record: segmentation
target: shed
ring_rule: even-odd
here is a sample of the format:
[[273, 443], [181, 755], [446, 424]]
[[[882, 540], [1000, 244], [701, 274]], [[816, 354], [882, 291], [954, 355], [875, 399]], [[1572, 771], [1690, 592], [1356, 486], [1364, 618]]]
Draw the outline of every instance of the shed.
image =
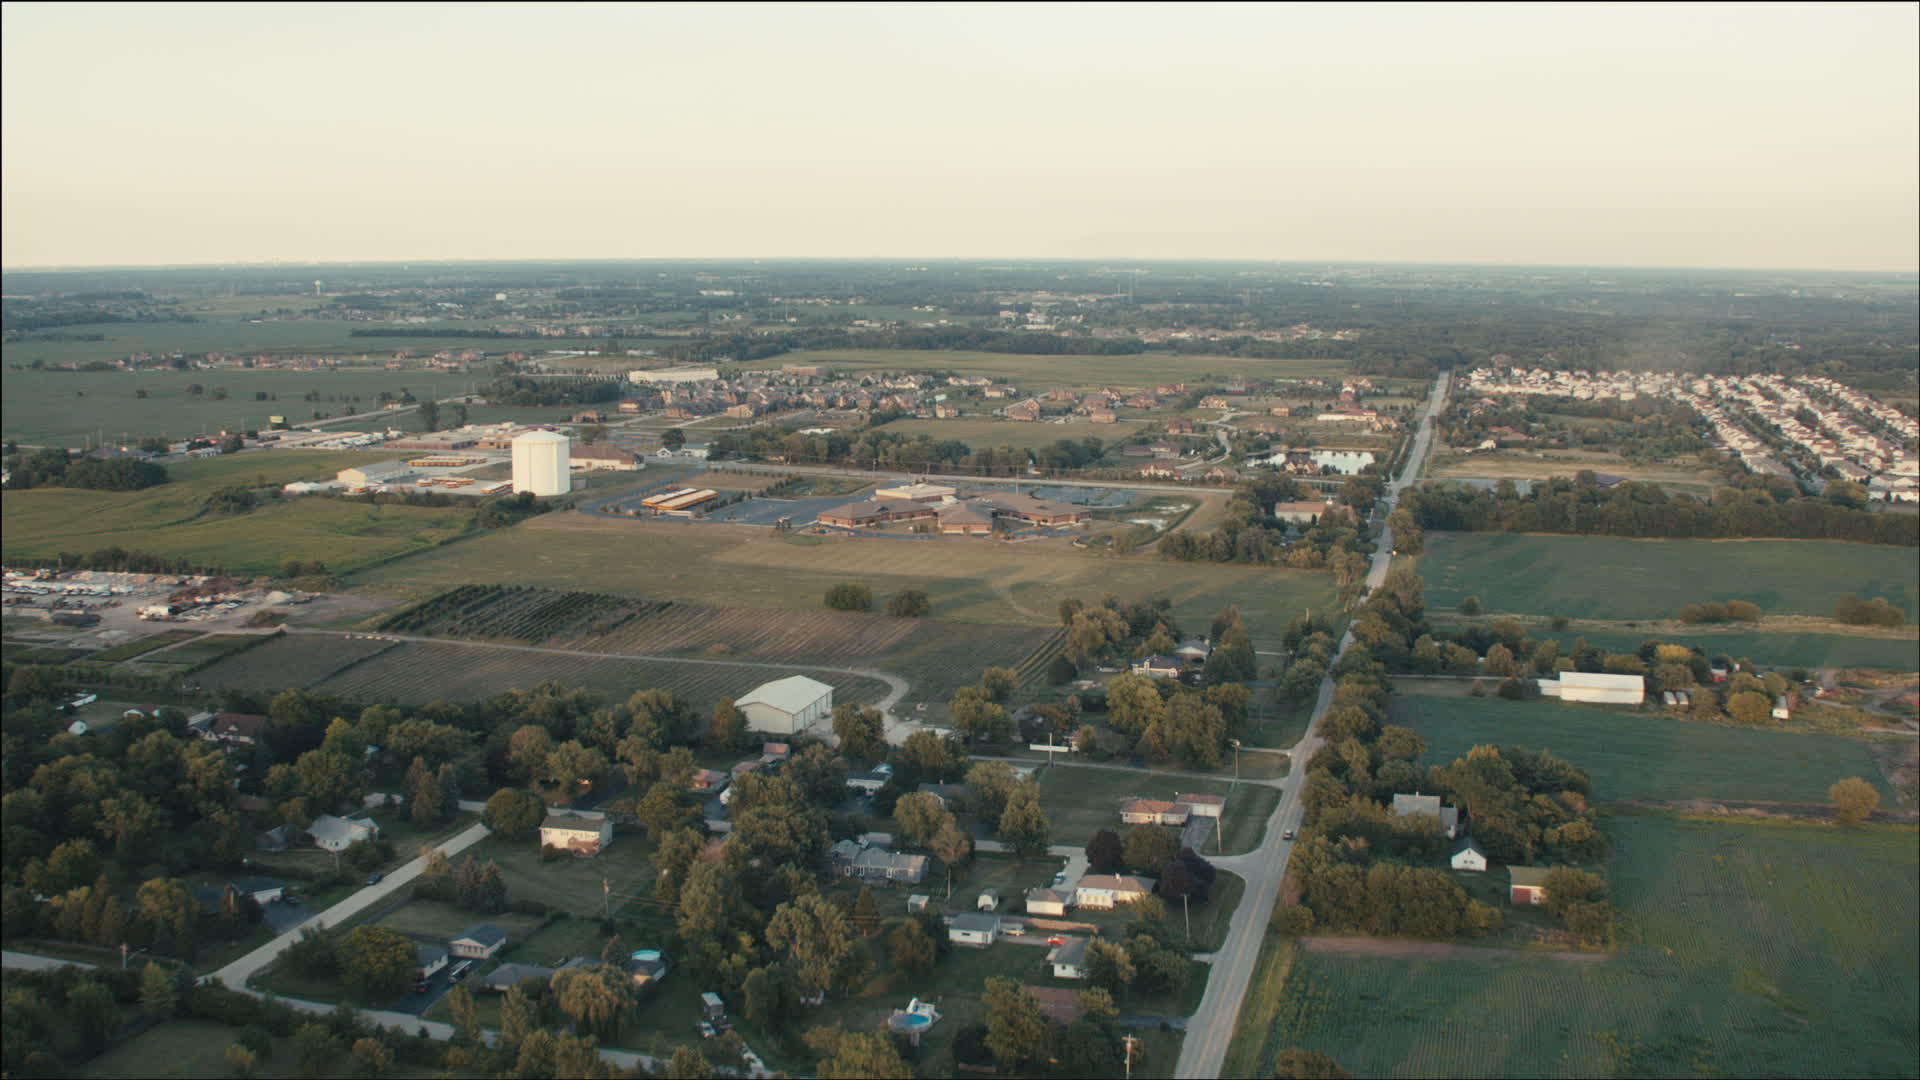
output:
[[805, 732], [829, 718], [833, 708], [833, 689], [830, 685], [802, 676], [792, 676], [763, 684], [735, 701], [735, 705], [745, 716], [750, 729], [780, 734], [796, 734]]
[[1546, 891], [1545, 884], [1549, 869], [1538, 867], [1510, 867], [1510, 904], [1540, 906], [1546, 903]]
[[991, 945], [998, 936], [1001, 921], [996, 914], [973, 912], [953, 916], [948, 927], [949, 939], [952, 943], [981, 946]]
[[907, 900], [907, 911], [916, 913], [927, 909], [930, 903], [930, 896], [926, 894], [911, 894]]
[[1462, 871], [1484, 872], [1489, 865], [1484, 853], [1470, 840], [1455, 850], [1450, 859], [1451, 869]]
[[976, 906], [977, 910], [985, 912], [992, 912], [997, 911], [1001, 901], [1000, 891], [996, 888], [989, 888], [982, 891], [977, 897]]
[[1028, 889], [1025, 895], [1025, 911], [1032, 915], [1064, 916], [1068, 907], [1072, 902], [1074, 894], [1070, 891], [1042, 888]]
[[1064, 943], [1051, 949], [1046, 957], [1055, 978], [1083, 979], [1087, 977], [1087, 956], [1091, 942], [1088, 937], [1068, 937]]

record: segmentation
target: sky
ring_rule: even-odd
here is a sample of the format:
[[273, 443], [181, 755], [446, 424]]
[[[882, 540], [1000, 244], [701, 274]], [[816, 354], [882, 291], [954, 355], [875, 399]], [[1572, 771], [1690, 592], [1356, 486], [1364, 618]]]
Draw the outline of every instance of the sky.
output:
[[739, 5], [27, 4], [0, 7], [0, 266], [17, 267], [462, 259], [871, 257], [1241, 259], [1896, 270], [1920, 269], [1920, 4], [1702, 5]]

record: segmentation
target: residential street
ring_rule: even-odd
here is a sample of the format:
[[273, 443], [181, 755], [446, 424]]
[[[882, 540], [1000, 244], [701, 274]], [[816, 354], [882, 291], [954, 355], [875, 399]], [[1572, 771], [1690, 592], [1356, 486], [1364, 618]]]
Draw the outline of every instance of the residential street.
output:
[[[1175, 1075], [1183, 1078], [1210, 1078], [1219, 1076], [1277, 899], [1293, 844], [1282, 838], [1286, 830], [1298, 828], [1302, 814], [1297, 800], [1306, 774], [1305, 765], [1323, 742], [1313, 731], [1330, 702], [1334, 682], [1330, 673], [1321, 685], [1309, 729], [1292, 751], [1293, 768], [1281, 784], [1282, 799], [1269, 823], [1260, 849], [1248, 855], [1218, 857], [1211, 860], [1219, 868], [1233, 871], [1246, 881], [1246, 889], [1225, 942], [1212, 958], [1212, 971], [1202, 1000], [1190, 1023]], [[1402, 489], [1416, 482], [1431, 447], [1432, 429], [1428, 422], [1443, 403], [1451, 375], [1441, 372], [1417, 426], [1413, 450], [1399, 478], [1389, 484], [1380, 509], [1382, 517], [1390, 511]], [[1383, 585], [1391, 563], [1392, 540], [1384, 531], [1366, 581], [1369, 591]], [[1342, 655], [1353, 639], [1348, 633], [1338, 645]]]

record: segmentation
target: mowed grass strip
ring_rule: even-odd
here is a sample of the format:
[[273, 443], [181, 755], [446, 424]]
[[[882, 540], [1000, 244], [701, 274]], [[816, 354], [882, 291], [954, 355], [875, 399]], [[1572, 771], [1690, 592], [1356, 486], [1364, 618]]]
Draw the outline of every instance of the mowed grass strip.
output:
[[1230, 788], [1228, 783], [1126, 770], [1066, 765], [1055, 765], [1043, 771], [1040, 780], [1042, 806], [1051, 824], [1051, 843], [1082, 846], [1102, 827], [1124, 832], [1128, 827], [1120, 821], [1120, 806], [1135, 797], [1171, 802], [1178, 793], [1228, 795]]
[[1415, 729], [1430, 744], [1425, 763], [1443, 765], [1464, 756], [1477, 744], [1547, 749], [1591, 774], [1594, 801], [1714, 799], [1825, 803], [1830, 785], [1841, 779], [1858, 775], [1875, 784], [1889, 804], [1894, 797], [1864, 743], [1838, 736], [1765, 731], [1685, 721], [1664, 714], [1611, 711], [1601, 706], [1399, 694], [1391, 700], [1391, 721]]
[[[1436, 959], [1303, 954], [1286, 983], [1268, 1041], [1255, 1067], [1225, 1075], [1268, 1075], [1278, 1050], [1295, 1045], [1330, 1054], [1354, 1075], [1392, 1077], [1475, 1076], [1687, 1076], [1912, 1077], [1920, 1054], [1920, 989], [1911, 960], [1920, 944], [1920, 849], [1911, 826], [1845, 830], [1823, 825], [1752, 825], [1633, 813], [1609, 819], [1611, 888], [1622, 913], [1622, 949], [1598, 964], [1577, 964], [1524, 953]], [[1266, 993], [1257, 979], [1242, 1025]]]
[[1557, 639], [1563, 643], [1563, 652], [1580, 636], [1591, 645], [1612, 652], [1635, 652], [1647, 639], [1658, 638], [1666, 642], [1698, 648], [1709, 656], [1723, 653], [1737, 660], [1746, 659], [1761, 665], [1786, 668], [1861, 667], [1901, 671], [1920, 670], [1920, 641], [1909, 639], [1804, 633], [1730, 633], [1726, 634], [1612, 633], [1578, 633], [1570, 632], [1535, 632], [1536, 639]]
[[1639, 540], [1613, 537], [1478, 533], [1430, 534], [1420, 564], [1429, 608], [1452, 609], [1468, 596], [1478, 596], [1485, 611], [1565, 615], [1596, 619], [1670, 618], [1686, 603], [1745, 599], [1769, 614], [1831, 615], [1841, 596], [1884, 597], [1914, 620], [1920, 613], [1920, 565], [1912, 548], [1820, 541], [1778, 540]]

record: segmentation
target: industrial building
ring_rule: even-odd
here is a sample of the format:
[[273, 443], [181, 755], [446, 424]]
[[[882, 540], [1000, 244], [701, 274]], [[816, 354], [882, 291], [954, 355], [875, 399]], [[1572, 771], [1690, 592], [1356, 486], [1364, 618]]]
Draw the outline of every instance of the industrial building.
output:
[[513, 489], [517, 492], [530, 492], [537, 496], [554, 496], [567, 494], [571, 489], [569, 470], [571, 438], [556, 432], [542, 429], [526, 432], [512, 440], [513, 470]]
[[803, 733], [816, 725], [825, 725], [833, 709], [833, 687], [803, 676], [794, 676], [763, 684], [735, 701], [735, 706], [745, 715], [749, 730], [785, 734]]
[[350, 489], [361, 489], [404, 480], [412, 475], [412, 469], [403, 462], [391, 461], [340, 470], [336, 475], [336, 481]]
[[573, 469], [610, 469], [620, 471], [632, 471], [644, 468], [644, 464], [633, 452], [604, 444], [573, 446], [570, 451], [570, 464]]
[[678, 488], [645, 497], [640, 501], [643, 507], [663, 514], [690, 515], [694, 508], [718, 497], [718, 492], [712, 489]]
[[1639, 705], [1644, 701], [1645, 678], [1638, 675], [1618, 675], [1567, 671], [1559, 673], [1558, 680], [1538, 680], [1541, 695], [1573, 702]]

